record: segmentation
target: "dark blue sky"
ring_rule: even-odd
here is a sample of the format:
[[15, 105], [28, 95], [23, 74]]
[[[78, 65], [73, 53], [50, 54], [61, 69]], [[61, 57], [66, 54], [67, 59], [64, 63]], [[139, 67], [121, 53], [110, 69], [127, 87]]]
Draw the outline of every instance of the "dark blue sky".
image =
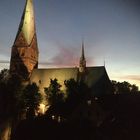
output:
[[[78, 63], [81, 51], [81, 41], [83, 37], [85, 41], [85, 53], [87, 60], [87, 65], [92, 66], [100, 65], [104, 65], [104, 59], [106, 62], [106, 68], [109, 75], [110, 79], [121, 80], [126, 80], [130, 82], [135, 83], [140, 85], [140, 17], [140, 0], [34, 0], [35, 11], [36, 19], [36, 26], [40, 53], [39, 62], [47, 62], [46, 67], [69, 66], [74, 66], [78, 65]], [[3, 60], [9, 61], [11, 52], [11, 46], [12, 46], [17, 32], [23, 9], [25, 4], [25, 0], [5, 0], [7, 1], [0, 0], [0, 59]]]

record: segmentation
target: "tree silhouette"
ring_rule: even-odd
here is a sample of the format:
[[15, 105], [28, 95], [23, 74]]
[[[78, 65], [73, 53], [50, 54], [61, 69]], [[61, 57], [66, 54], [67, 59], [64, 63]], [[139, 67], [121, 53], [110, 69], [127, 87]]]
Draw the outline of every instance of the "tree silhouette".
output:
[[47, 100], [50, 107], [49, 108], [46, 113], [46, 115], [51, 116], [55, 116], [55, 119], [58, 121], [60, 119], [60, 115], [61, 117], [63, 113], [64, 101], [64, 94], [60, 88], [61, 88], [61, 86], [58, 82], [57, 79], [51, 80], [53, 79], [50, 79], [50, 83], [49, 87], [44, 88], [44, 90], [46, 94], [46, 100]]
[[2, 71], [1, 69], [0, 76], [0, 82], [2, 82], [3, 80], [3, 82], [7, 80], [9, 76], [9, 70], [7, 69], [3, 69]]
[[39, 104], [40, 104], [42, 100], [42, 96], [39, 92], [39, 87], [35, 84], [37, 83], [31, 83], [33, 84], [29, 84], [24, 88], [23, 92], [20, 97], [20, 104], [22, 105], [23, 109], [26, 109], [27, 111], [27, 118], [31, 118], [35, 116], [35, 110], [37, 110], [39, 106]]
[[135, 93], [140, 93], [139, 89], [138, 88], [135, 84], [130, 84], [130, 83], [125, 81], [123, 82], [112, 81], [112, 84], [114, 88], [114, 94], [135, 94], [133, 93], [137, 94]]
[[48, 105], [54, 105], [60, 102], [63, 102], [64, 98], [64, 94], [61, 90], [60, 87], [61, 89], [61, 85], [59, 84], [57, 79], [51, 80], [53, 79], [50, 79], [50, 83], [49, 87], [44, 88], [44, 90], [46, 94], [48, 103], [50, 104]]
[[70, 80], [65, 81], [66, 91], [67, 96], [67, 100], [74, 100], [72, 101], [76, 102], [80, 101], [84, 99], [91, 94], [90, 93], [90, 92], [88, 87], [85, 83], [81, 81], [82, 82], [75, 81], [74, 79], [70, 79]]
[[7, 128], [7, 133], [12, 134], [10, 135], [14, 134], [14, 131], [19, 121], [19, 116], [21, 109], [19, 100], [18, 95], [20, 95], [22, 92], [23, 85], [22, 84], [20, 77], [17, 75], [16, 74], [10, 75], [8, 70], [5, 69], [0, 72], [0, 104], [1, 102], [0, 109], [0, 122], [4, 125], [8, 123], [10, 125], [6, 126], [2, 131], [1, 129], [1, 133], [4, 133], [4, 135], [6, 131], [5, 131]]
[[85, 83], [81, 81], [82, 82], [79, 82], [73, 79], [70, 79], [64, 82], [66, 87], [66, 94], [67, 96], [65, 100], [65, 106], [64, 106], [67, 117], [69, 116], [80, 103], [86, 101], [87, 99], [90, 95], [90, 91], [88, 87]]
[[10, 118], [11, 117], [16, 118], [18, 115], [20, 109], [18, 105], [19, 104], [18, 100], [19, 101], [17, 97], [21, 93], [22, 89], [22, 84], [21, 80], [19, 76], [15, 74], [11, 76], [10, 74], [9, 76], [9, 71], [5, 69], [1, 71], [0, 76], [1, 80], [0, 78], [0, 95], [1, 93], [0, 100], [1, 104], [0, 108], [1, 116], [0, 114], [1, 118], [2, 116], [6, 118]]

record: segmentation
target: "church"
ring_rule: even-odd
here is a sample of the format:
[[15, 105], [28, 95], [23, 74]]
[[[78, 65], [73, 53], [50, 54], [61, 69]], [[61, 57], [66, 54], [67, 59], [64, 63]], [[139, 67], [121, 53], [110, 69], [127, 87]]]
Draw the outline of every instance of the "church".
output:
[[17, 74], [25, 80], [25, 81], [34, 82], [39, 86], [41, 94], [42, 93], [44, 92], [44, 87], [48, 87], [50, 83], [50, 79], [57, 79], [60, 85], [62, 85], [62, 90], [65, 90], [64, 80], [74, 79], [77, 81], [83, 80], [88, 86], [91, 90], [92, 94], [95, 96], [100, 96], [104, 94], [108, 94], [111, 93], [112, 89], [111, 83], [107, 73], [106, 70], [105, 66], [95, 66], [87, 67], [86, 64], [86, 58], [84, 52], [84, 44], [83, 42], [81, 47], [82, 49], [80, 60], [79, 63], [79, 67], [59, 68], [38, 68], [39, 49], [37, 41], [36, 29], [35, 24], [35, 18], [34, 11], [33, 0], [26, 0], [26, 2], [20, 24], [18, 30], [11, 52], [10, 69], [10, 73], [13, 74]]

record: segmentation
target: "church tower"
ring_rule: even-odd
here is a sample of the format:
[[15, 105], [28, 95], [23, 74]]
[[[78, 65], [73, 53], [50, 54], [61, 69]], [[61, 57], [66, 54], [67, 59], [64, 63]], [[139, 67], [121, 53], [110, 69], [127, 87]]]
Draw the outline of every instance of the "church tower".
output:
[[10, 65], [10, 73], [13, 74], [17, 74], [23, 78], [24, 80], [28, 80], [33, 70], [33, 69], [38, 67], [38, 53], [39, 55], [38, 49], [36, 33], [35, 22], [34, 12], [33, 1], [31, 0], [26, 0], [26, 2], [25, 6], [21, 20], [19, 27], [14, 43], [12, 47]]
[[81, 73], [85, 73], [86, 69], [86, 61], [84, 53], [84, 42], [82, 40], [82, 53], [80, 58], [79, 67], [79, 72]]

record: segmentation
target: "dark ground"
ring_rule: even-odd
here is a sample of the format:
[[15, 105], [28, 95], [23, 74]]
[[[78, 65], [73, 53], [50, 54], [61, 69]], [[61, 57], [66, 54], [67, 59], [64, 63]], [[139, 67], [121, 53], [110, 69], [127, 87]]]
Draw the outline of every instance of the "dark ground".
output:
[[12, 140], [62, 140], [140, 140], [140, 95], [137, 94], [133, 95], [129, 94], [125, 94], [121, 95], [108, 95], [103, 97], [98, 100], [98, 103], [102, 106], [103, 110], [110, 112], [110, 116], [98, 127], [93, 124], [90, 121], [86, 120], [76, 120], [71, 122], [59, 123], [55, 121], [53, 121], [49, 119], [45, 116], [40, 117], [33, 120], [29, 120], [23, 121], [19, 124], [17, 128], [14, 136]]

